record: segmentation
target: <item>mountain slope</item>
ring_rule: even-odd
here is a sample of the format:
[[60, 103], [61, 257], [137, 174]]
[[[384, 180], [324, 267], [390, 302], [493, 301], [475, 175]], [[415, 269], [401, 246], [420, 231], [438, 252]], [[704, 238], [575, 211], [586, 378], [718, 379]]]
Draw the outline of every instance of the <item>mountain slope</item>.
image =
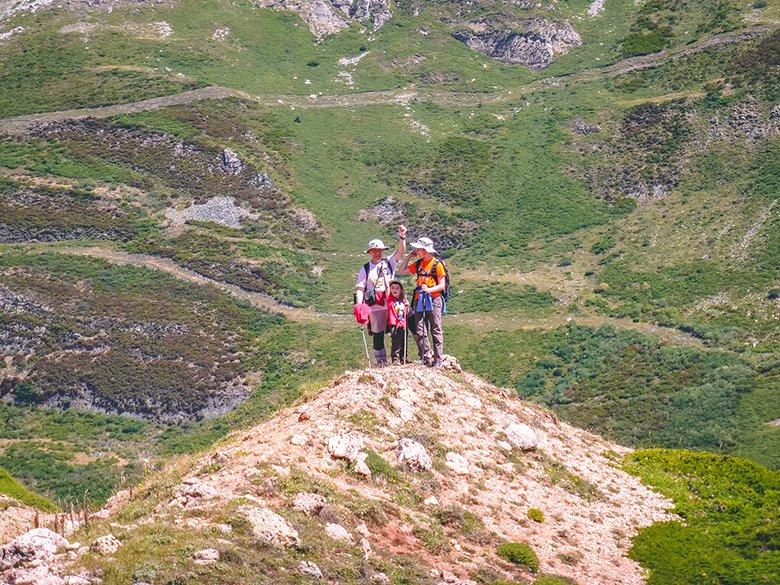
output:
[[[198, 583], [299, 583], [301, 561], [314, 562], [329, 580], [346, 583], [394, 581], [420, 583], [452, 582], [449, 574], [463, 583], [500, 579], [523, 579], [537, 572], [567, 575], [582, 583], [643, 583], [642, 570], [625, 556], [635, 531], [653, 522], [674, 518], [665, 512], [670, 503], [618, 468], [621, 456], [630, 450], [560, 422], [552, 414], [468, 374], [430, 370], [421, 367], [348, 372], [301, 402], [248, 431], [238, 433], [173, 475], [161, 476], [111, 505], [114, 532], [123, 542], [112, 561], [90, 553], [76, 564], [91, 569], [102, 566], [104, 584], [125, 583], [125, 576], [152, 570], [164, 581], [190, 575], [194, 565], [175, 556], [203, 548], [218, 548], [221, 561], [196, 569]], [[527, 542], [540, 561], [515, 566], [496, 553], [505, 542]], [[166, 551], [148, 547], [167, 533]], [[88, 528], [93, 538], [105, 527]]]

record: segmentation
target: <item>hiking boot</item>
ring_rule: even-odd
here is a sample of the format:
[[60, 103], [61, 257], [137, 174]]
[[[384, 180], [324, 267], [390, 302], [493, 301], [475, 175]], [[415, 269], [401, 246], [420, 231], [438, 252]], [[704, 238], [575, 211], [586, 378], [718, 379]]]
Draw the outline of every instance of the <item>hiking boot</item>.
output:
[[433, 362], [431, 367], [436, 368], [441, 368], [443, 367], [443, 363], [441, 360], [437, 360]]

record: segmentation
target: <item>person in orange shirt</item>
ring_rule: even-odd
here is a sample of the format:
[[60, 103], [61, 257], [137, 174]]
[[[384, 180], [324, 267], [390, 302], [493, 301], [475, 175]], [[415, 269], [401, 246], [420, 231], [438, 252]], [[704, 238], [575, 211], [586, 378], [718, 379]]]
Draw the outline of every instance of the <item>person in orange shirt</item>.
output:
[[[415, 313], [415, 324], [419, 349], [423, 363], [428, 366], [440, 367], [442, 363], [444, 342], [442, 324], [442, 317], [444, 302], [442, 294], [446, 286], [446, 272], [443, 262], [436, 256], [437, 252], [430, 238], [422, 237], [411, 245], [412, 251], [405, 256], [397, 272], [399, 274], [416, 274], [416, 287], [413, 294], [412, 309]], [[429, 332], [432, 339], [432, 348], [428, 336]], [[416, 261], [412, 262], [412, 257], [416, 257]]]

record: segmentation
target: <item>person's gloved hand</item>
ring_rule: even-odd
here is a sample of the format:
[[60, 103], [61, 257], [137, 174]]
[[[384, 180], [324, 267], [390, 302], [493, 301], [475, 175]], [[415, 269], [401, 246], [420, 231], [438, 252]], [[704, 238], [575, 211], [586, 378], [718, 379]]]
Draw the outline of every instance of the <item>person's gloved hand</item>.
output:
[[365, 325], [369, 320], [370, 308], [367, 304], [363, 303], [356, 303], [353, 308], [353, 312], [357, 323], [361, 325]]

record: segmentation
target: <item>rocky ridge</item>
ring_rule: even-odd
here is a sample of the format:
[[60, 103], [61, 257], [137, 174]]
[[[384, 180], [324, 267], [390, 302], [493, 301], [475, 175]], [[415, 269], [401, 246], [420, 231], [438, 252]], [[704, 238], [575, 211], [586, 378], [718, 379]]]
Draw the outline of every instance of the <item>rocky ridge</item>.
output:
[[518, 20], [488, 17], [469, 22], [463, 27], [455, 30], [452, 34], [454, 38], [462, 42], [472, 49], [504, 63], [524, 65], [532, 70], [541, 70], [550, 65], [557, 55], [566, 53], [572, 48], [582, 44], [581, 38], [568, 22], [554, 22], [542, 17], [537, 17]]
[[296, 13], [305, 21], [314, 35], [319, 38], [337, 33], [349, 27], [350, 22], [354, 21], [370, 25], [374, 31], [383, 26], [392, 16], [389, 0], [255, 0], [259, 6], [281, 10], [288, 10]]
[[[400, 555], [413, 559], [418, 571], [415, 582], [472, 584], [476, 575], [492, 575], [494, 579], [527, 579], [529, 571], [498, 558], [495, 547], [504, 542], [527, 542], [539, 555], [541, 572], [566, 576], [580, 583], [623, 584], [644, 583], [640, 567], [626, 556], [632, 537], [640, 527], [669, 518], [670, 503], [618, 468], [619, 457], [630, 450], [558, 421], [552, 413], [520, 400], [514, 392], [491, 386], [475, 376], [462, 373], [452, 359], [444, 372], [414, 366], [347, 372], [327, 388], [204, 455], [154, 506], [151, 514], [121, 528], [121, 538], [104, 538], [112, 547], [93, 543], [90, 554], [111, 558], [117, 547], [133, 547], [134, 534], [151, 525], [176, 526], [215, 538], [199, 542], [190, 562], [203, 569], [239, 545], [242, 537], [274, 552], [276, 566], [284, 566], [283, 573], [338, 581], [339, 563], [351, 562], [372, 584], [390, 582], [382, 568]], [[51, 565], [57, 575], [73, 575], [79, 564]], [[102, 516], [109, 518], [129, 500], [125, 493]], [[543, 510], [543, 522], [528, 520], [531, 507]], [[340, 554], [318, 554], [323, 543]], [[156, 492], [142, 487], [138, 493]]]

